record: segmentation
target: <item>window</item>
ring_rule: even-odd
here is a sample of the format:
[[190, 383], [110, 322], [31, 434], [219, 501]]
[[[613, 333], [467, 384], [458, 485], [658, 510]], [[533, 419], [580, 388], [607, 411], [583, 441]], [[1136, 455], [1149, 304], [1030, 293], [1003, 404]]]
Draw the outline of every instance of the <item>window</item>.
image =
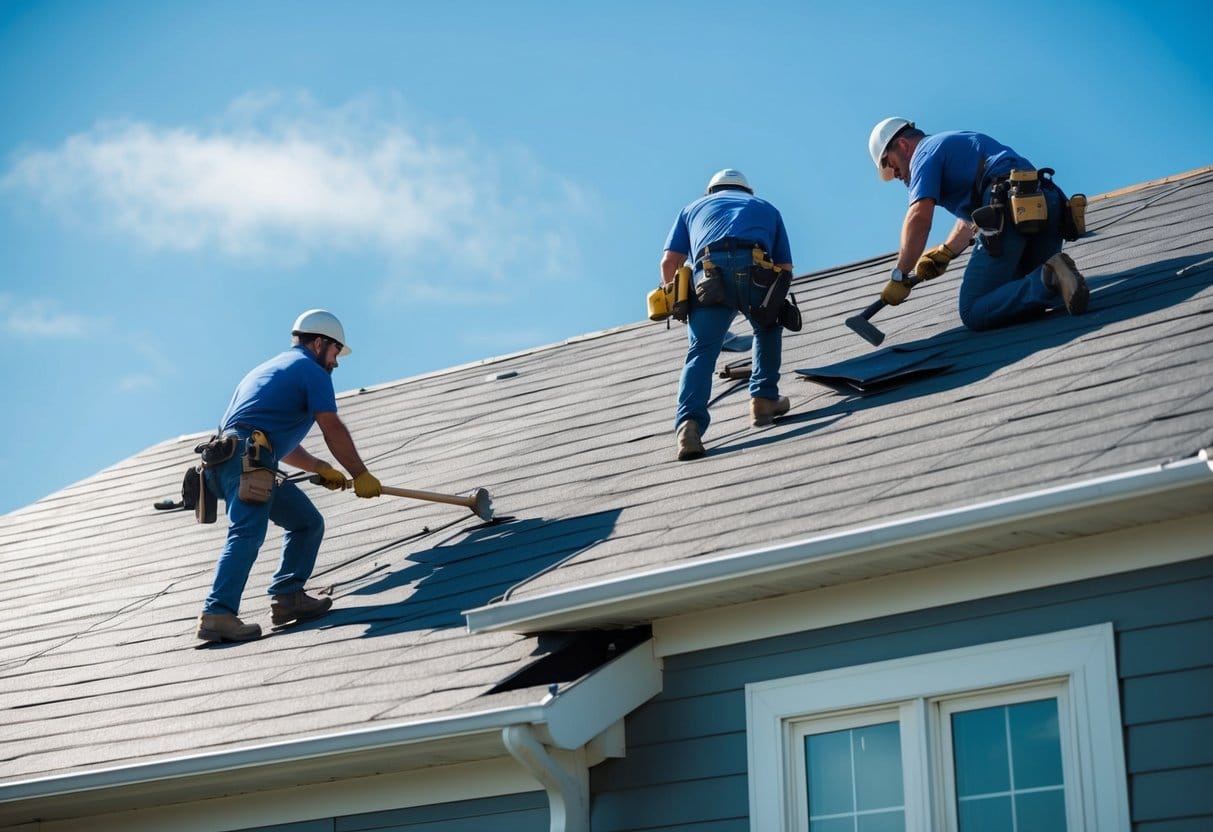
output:
[[1130, 829], [1111, 624], [746, 685], [752, 830], [788, 832], [1098, 832]]

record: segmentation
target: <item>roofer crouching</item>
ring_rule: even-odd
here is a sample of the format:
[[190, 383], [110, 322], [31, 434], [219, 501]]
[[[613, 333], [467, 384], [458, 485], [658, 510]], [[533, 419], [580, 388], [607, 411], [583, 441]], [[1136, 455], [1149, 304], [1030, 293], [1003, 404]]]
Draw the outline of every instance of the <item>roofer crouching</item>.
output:
[[[976, 235], [979, 241], [967, 264], [959, 293], [959, 314], [964, 325], [973, 331], [997, 328], [1046, 310], [1065, 307], [1072, 315], [1086, 312], [1089, 292], [1084, 278], [1068, 254], [1062, 253], [1063, 240], [1076, 240], [1085, 230], [1085, 196], [1077, 193], [1069, 200], [1052, 179], [1052, 169], [1037, 169], [1014, 150], [979, 132], [950, 131], [927, 135], [906, 118], [894, 117], [879, 121], [869, 136], [869, 152], [883, 180], [901, 180], [909, 190], [909, 208], [904, 219], [897, 262], [880, 298], [891, 306], [903, 302], [916, 282], [939, 276]], [[943, 244], [924, 252], [937, 204], [958, 218]]]

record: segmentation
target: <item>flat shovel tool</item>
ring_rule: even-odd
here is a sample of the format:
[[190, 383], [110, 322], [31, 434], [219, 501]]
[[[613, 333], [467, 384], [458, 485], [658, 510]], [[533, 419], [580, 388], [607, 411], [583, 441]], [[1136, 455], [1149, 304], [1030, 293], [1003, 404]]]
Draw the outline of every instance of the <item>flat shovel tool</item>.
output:
[[[486, 521], [492, 520], [494, 512], [491, 498], [486, 488], [478, 487], [468, 497], [432, 492], [392, 487], [384, 485], [381, 489], [381, 493], [388, 495], [441, 503], [464, 506], [468, 508], [477, 516]], [[318, 475], [308, 478], [313, 484], [324, 484], [324, 479]], [[352, 480], [347, 480], [347, 489], [352, 489], [353, 484]]]

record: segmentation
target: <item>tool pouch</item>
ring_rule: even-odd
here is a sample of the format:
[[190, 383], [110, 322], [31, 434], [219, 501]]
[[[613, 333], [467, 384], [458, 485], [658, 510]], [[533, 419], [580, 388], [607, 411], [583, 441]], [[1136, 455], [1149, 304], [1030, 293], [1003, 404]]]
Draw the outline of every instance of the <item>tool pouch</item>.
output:
[[1005, 218], [1004, 205], [1001, 198], [1001, 186], [996, 186], [989, 203], [974, 210], [971, 215], [972, 221], [976, 225], [984, 247], [989, 255], [993, 257], [1001, 257], [1003, 248], [1002, 232], [1004, 228]]
[[1063, 240], [1074, 241], [1086, 233], [1085, 214], [1088, 200], [1084, 194], [1076, 194], [1065, 200], [1065, 210], [1062, 217], [1062, 224]]
[[784, 300], [779, 316], [778, 323], [791, 332], [799, 332], [803, 325], [802, 316], [797, 304], [794, 294], [789, 293], [788, 298]]
[[728, 305], [728, 299], [725, 289], [723, 275], [718, 267], [705, 257], [702, 261], [703, 275], [695, 287], [695, 294], [696, 302], [705, 306], [715, 306]]
[[216, 493], [209, 488], [205, 472], [200, 465], [191, 470], [196, 471], [198, 491], [197, 501], [194, 509], [197, 522], [205, 524], [215, 523], [217, 518], [217, 506], [218, 498]]
[[1010, 184], [1009, 197], [1011, 216], [1017, 230], [1022, 234], [1029, 235], [1035, 234], [1045, 227], [1048, 216], [1048, 207], [1044, 195], [1040, 189], [1040, 178], [1036, 170], [1011, 170], [1009, 180]]
[[194, 510], [198, 503], [201, 489], [201, 480], [203, 476], [199, 466], [191, 465], [187, 470], [183, 478], [181, 494], [182, 498], [182, 507], [188, 510]]
[[691, 294], [690, 290], [693, 272], [691, 268], [684, 264], [677, 269], [672, 288], [672, 296], [670, 306], [671, 317], [680, 322], [685, 322], [689, 314]]
[[750, 267], [750, 278], [754, 288], [761, 292], [762, 298], [758, 303], [752, 303], [749, 312], [751, 322], [761, 327], [770, 327], [780, 324], [785, 301], [789, 292], [791, 279], [790, 273], [762, 263], [756, 263]]
[[261, 467], [247, 455], [242, 458], [242, 471], [239, 482], [238, 497], [241, 501], [250, 504], [263, 504], [269, 501], [273, 494], [276, 479], [273, 470]]
[[230, 459], [236, 452], [238, 441], [238, 436], [230, 435], [222, 438], [213, 435], [210, 440], [195, 447], [195, 452], [200, 454], [201, 466], [205, 468], [214, 467]]

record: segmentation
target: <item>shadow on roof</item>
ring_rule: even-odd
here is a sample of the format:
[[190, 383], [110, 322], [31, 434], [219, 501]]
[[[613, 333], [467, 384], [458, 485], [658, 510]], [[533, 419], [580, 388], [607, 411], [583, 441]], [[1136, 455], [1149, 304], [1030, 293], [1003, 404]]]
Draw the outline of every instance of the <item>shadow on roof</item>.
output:
[[[938, 374], [905, 373], [903, 385], [876, 385], [870, 392], [846, 394], [843, 386], [832, 386], [845, 397], [828, 406], [784, 417], [778, 424], [790, 429], [756, 436], [746, 431], [744, 440], [713, 447], [713, 455], [749, 449], [811, 433], [858, 411], [969, 386], [1008, 366], [1023, 361], [1038, 351], [1055, 349], [1081, 338], [1098, 337], [1099, 330], [1181, 304], [1213, 283], [1213, 265], [1200, 266], [1181, 274], [1182, 270], [1208, 259], [1206, 252], [1151, 263], [1121, 272], [1087, 277], [1092, 292], [1088, 314], [1073, 317], [1060, 312], [1046, 313], [1018, 324], [985, 332], [972, 332], [960, 326], [918, 340], [896, 345], [903, 354], [928, 356], [932, 363], [946, 365]], [[1213, 317], [1195, 326], [1213, 326]], [[1213, 311], [1206, 309], [1196, 313], [1207, 315]]]
[[613, 533], [621, 509], [553, 520], [519, 519], [477, 526], [431, 548], [411, 553], [400, 565], [386, 572], [376, 567], [363, 575], [333, 583], [335, 596], [374, 598], [381, 595], [407, 593], [402, 600], [353, 606], [339, 602], [325, 618], [292, 629], [365, 626], [364, 638], [420, 629], [462, 628], [465, 623], [462, 612], [508, 595], [516, 586], [599, 544]]

